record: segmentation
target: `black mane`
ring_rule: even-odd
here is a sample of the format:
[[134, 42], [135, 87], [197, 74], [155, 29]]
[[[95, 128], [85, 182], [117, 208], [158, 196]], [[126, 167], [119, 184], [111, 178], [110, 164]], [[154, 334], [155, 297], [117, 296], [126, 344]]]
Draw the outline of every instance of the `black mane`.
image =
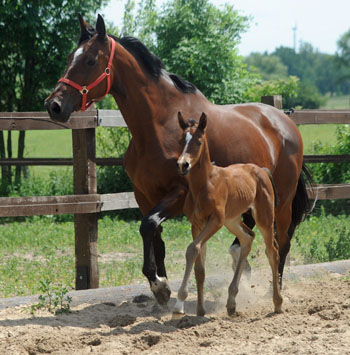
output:
[[[162, 75], [162, 71], [165, 69], [163, 63], [157, 56], [150, 52], [148, 48], [140, 41], [136, 38], [127, 36], [119, 39], [111, 36], [116, 40], [128, 51], [133, 55], [138, 62], [142, 64], [147, 71], [152, 76], [157, 79]], [[197, 90], [195, 86], [191, 83], [187, 81], [179, 76], [175, 74], [169, 74], [169, 76], [178, 90], [184, 93], [193, 93]]]
[[116, 40], [128, 51], [133, 55], [138, 62], [142, 64], [145, 68], [153, 77], [158, 78], [161, 76], [161, 73], [164, 68], [162, 61], [156, 56], [150, 52], [146, 46], [140, 41], [133, 37], [127, 36], [118, 39], [113, 37]]
[[[161, 60], [157, 56], [150, 52], [148, 48], [139, 40], [131, 36], [127, 36], [120, 38], [114, 37], [116, 36], [108, 35], [119, 43], [129, 52], [133, 55], [138, 62], [142, 64], [149, 74], [157, 80], [162, 75], [162, 71], [165, 70], [164, 66]], [[194, 85], [186, 80], [175, 74], [169, 73], [169, 76], [178, 90], [184, 93], [195, 93], [197, 89]], [[80, 36], [78, 44], [80, 45], [84, 41], [88, 40], [96, 34], [96, 30], [92, 26], [88, 26], [86, 31]]]

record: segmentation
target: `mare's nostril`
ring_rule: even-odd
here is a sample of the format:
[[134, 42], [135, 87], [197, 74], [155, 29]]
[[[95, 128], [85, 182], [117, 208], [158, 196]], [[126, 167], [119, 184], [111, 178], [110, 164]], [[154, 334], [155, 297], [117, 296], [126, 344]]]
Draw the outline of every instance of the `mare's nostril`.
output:
[[183, 167], [185, 171], [186, 170], [189, 168], [189, 164], [190, 163], [187, 162], [183, 163]]
[[60, 114], [61, 112], [61, 108], [59, 104], [55, 102], [52, 102], [51, 107], [51, 111], [56, 114]]

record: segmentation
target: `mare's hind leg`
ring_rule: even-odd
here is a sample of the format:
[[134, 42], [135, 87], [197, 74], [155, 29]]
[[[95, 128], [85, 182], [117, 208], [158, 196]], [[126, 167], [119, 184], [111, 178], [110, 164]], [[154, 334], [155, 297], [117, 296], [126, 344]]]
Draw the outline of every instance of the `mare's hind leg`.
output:
[[209, 238], [215, 234], [222, 226], [223, 224], [219, 218], [215, 216], [211, 216], [205, 227], [202, 230], [199, 235], [188, 247], [186, 251], [186, 264], [184, 276], [183, 280], [177, 294], [177, 300], [173, 312], [174, 315], [180, 314], [184, 314], [184, 302], [188, 295], [188, 283], [191, 271], [192, 271], [193, 265], [197, 258], [200, 258], [201, 250]]
[[262, 227], [258, 225], [259, 229], [263, 235], [266, 247], [265, 252], [269, 262], [272, 272], [273, 282], [272, 280], [273, 288], [273, 296], [274, 310], [277, 314], [282, 312], [282, 305], [283, 299], [280, 293], [278, 267], [280, 259], [278, 249], [277, 243], [274, 237], [274, 229], [273, 225]]
[[[238, 238], [236, 237], [229, 250], [230, 253], [232, 258], [232, 265], [233, 271], [235, 271], [239, 259], [240, 253], [240, 243]], [[251, 213], [247, 213], [243, 214], [243, 223], [247, 226], [252, 230], [255, 225], [255, 223], [254, 218], [253, 218]], [[251, 276], [251, 267], [248, 261], [249, 260], [247, 260], [244, 266], [243, 273], [249, 280]]]
[[225, 226], [234, 234], [239, 238], [240, 243], [241, 247], [240, 254], [234, 274], [234, 276], [228, 290], [228, 296], [226, 308], [229, 316], [233, 315], [236, 311], [236, 297], [238, 293], [238, 288], [240, 279], [252, 245], [255, 235], [253, 231], [249, 228], [241, 221], [240, 217], [234, 220], [225, 221]]
[[187, 191], [186, 187], [179, 185], [171, 192], [158, 204], [153, 209], [149, 210], [149, 203], [141, 192], [136, 189], [134, 189], [136, 199], [142, 211], [150, 211], [143, 217], [140, 228], [140, 232], [143, 240], [144, 254], [144, 262], [142, 271], [149, 281], [151, 290], [159, 304], [166, 304], [170, 297], [171, 292], [168, 283], [164, 261], [165, 255], [165, 246], [161, 236], [161, 223], [181, 212], [185, 196]]
[[276, 239], [278, 243], [279, 253], [280, 258], [278, 267], [279, 279], [280, 288], [282, 289], [282, 280], [283, 274], [286, 258], [289, 252], [290, 248], [290, 237], [288, 233], [291, 222], [292, 207], [292, 203], [287, 203], [282, 206], [278, 206], [276, 213], [276, 220], [277, 228]]

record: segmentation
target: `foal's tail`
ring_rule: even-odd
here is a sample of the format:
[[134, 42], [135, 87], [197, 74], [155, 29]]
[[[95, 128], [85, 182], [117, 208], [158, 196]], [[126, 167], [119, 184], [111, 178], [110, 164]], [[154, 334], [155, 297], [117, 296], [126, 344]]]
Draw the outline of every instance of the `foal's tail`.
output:
[[276, 188], [273, 177], [270, 170], [269, 169], [264, 167], [265, 168], [262, 168], [267, 174], [271, 182], [273, 188], [274, 194], [274, 207], [276, 208], [279, 204], [279, 200]]

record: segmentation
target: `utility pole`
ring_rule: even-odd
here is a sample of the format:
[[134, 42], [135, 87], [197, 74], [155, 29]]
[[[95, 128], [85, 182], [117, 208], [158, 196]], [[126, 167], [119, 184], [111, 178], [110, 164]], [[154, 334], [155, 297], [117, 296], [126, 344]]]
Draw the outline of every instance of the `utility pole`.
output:
[[296, 47], [297, 39], [296, 34], [297, 36], [297, 24], [294, 24], [296, 25], [292, 28], [293, 32], [293, 46], [295, 53], [296, 51]]

